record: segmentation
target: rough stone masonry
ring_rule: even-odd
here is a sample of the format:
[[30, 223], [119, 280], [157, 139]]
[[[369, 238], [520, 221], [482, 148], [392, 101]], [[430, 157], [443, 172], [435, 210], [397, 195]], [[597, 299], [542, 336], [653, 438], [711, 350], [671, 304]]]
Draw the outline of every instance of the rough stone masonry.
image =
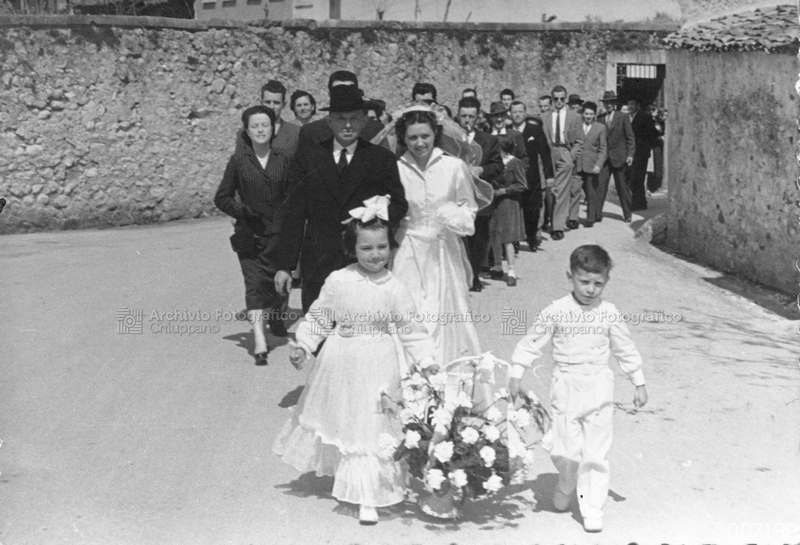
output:
[[537, 97], [559, 83], [586, 97], [599, 98], [605, 87], [606, 51], [657, 48], [659, 38], [676, 29], [659, 26], [598, 24], [526, 25], [400, 24], [354, 23], [348, 28], [305, 22], [292, 27], [218, 22], [219, 29], [197, 21], [179, 21], [184, 28], [163, 28], [149, 18], [139, 18], [146, 27], [130, 28], [137, 18], [125, 18], [127, 27], [114, 22], [124, 18], [85, 17], [80, 25], [71, 17], [27, 18], [29, 26], [10, 26], [8, 19], [0, 23], [0, 195], [9, 201], [0, 218], [0, 233], [110, 226], [202, 217], [217, 213], [211, 200], [233, 147], [241, 110], [257, 102], [260, 86], [269, 78], [281, 79], [291, 91], [298, 88], [309, 90], [322, 106], [327, 100], [327, 77], [335, 68], [356, 71], [367, 94], [397, 107], [407, 101], [414, 81], [431, 81], [440, 89], [440, 102], [454, 106], [464, 86], [476, 87], [487, 104], [505, 87], [515, 88], [534, 111]]

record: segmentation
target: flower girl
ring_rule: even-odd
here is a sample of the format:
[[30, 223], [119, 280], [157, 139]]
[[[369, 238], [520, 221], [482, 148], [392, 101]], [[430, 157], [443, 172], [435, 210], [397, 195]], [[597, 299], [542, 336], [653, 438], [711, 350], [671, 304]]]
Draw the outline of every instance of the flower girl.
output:
[[434, 362], [435, 347], [423, 324], [413, 319], [415, 312], [412, 295], [386, 268], [392, 247], [396, 247], [388, 221], [388, 197], [377, 196], [364, 202], [366, 206], [349, 211], [353, 219], [347, 226], [342, 239], [346, 253], [358, 262], [328, 275], [321, 292], [297, 330], [297, 346], [291, 351], [290, 360], [299, 368], [325, 339], [297, 406], [274, 443], [273, 451], [298, 470], [334, 477], [333, 496], [340, 501], [360, 505], [359, 519], [362, 524], [376, 524], [378, 519], [377, 509], [404, 501], [406, 486], [404, 473], [392, 457], [392, 446], [378, 439], [383, 433], [399, 440], [403, 426], [392, 412], [382, 411], [382, 392], [394, 399], [400, 399], [401, 368], [393, 333], [397, 334], [409, 361], [420, 366], [426, 374], [439, 371]]

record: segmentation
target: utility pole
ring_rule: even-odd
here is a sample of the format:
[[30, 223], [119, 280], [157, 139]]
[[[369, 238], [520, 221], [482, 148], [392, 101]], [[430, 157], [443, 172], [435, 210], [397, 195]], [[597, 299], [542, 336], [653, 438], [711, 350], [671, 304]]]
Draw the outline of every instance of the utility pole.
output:
[[448, 17], [449, 11], [452, 1], [453, 0], [447, 0], [447, 2], [444, 14], [443, 22], [446, 22]]
[[421, 11], [419, 3], [419, 0], [415, 0], [415, 13], [414, 11], [415, 17], [415, 21], [419, 22], [420, 20], [421, 22]]

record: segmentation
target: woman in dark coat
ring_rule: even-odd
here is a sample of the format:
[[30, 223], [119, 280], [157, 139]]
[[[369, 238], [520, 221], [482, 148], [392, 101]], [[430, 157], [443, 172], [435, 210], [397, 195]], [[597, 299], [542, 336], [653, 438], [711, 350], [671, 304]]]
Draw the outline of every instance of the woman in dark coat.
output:
[[281, 300], [274, 287], [275, 269], [273, 265], [274, 253], [280, 229], [279, 210], [286, 196], [286, 178], [290, 160], [279, 150], [270, 149], [274, 135], [275, 115], [271, 109], [260, 105], [249, 108], [243, 112], [244, 139], [247, 144], [230, 158], [214, 200], [216, 207], [236, 220], [231, 242], [233, 249], [238, 255], [245, 283], [245, 295], [248, 318], [253, 325], [255, 343], [254, 352], [257, 365], [266, 365], [269, 350], [264, 329], [265, 316], [269, 316], [269, 310], [279, 304]]

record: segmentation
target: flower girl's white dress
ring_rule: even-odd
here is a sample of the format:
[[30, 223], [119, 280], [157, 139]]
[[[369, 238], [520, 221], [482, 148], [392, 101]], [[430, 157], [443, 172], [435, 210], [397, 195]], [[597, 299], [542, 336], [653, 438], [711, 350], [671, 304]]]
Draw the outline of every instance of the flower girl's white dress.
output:
[[375, 275], [365, 274], [355, 264], [329, 274], [318, 298], [312, 305], [297, 331], [297, 342], [312, 351], [325, 339], [297, 406], [274, 443], [273, 451], [298, 470], [336, 477], [332, 495], [343, 502], [378, 507], [392, 505], [403, 501], [405, 493], [405, 478], [399, 466], [379, 443], [379, 436], [386, 432], [399, 439], [402, 431], [402, 423], [381, 411], [381, 392], [385, 391], [395, 400], [401, 400], [400, 384], [401, 366], [391, 331], [395, 329], [410, 362], [431, 362], [436, 348], [422, 323], [408, 319], [415, 311], [412, 295], [387, 269]]

